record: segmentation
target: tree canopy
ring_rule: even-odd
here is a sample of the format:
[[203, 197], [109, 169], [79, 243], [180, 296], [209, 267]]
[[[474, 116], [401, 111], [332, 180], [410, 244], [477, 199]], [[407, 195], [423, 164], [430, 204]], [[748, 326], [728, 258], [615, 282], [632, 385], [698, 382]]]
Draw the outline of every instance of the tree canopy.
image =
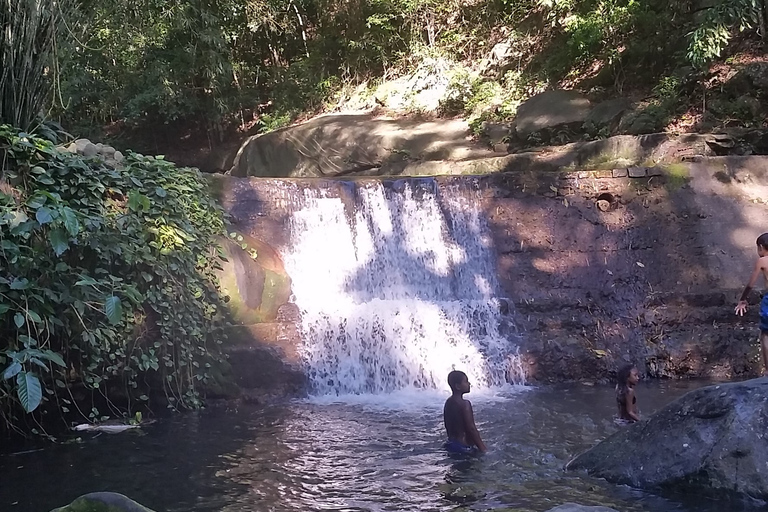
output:
[[[211, 131], [222, 123], [251, 120], [255, 113], [266, 129], [282, 123], [297, 111], [319, 109], [342, 86], [411, 69], [426, 57], [438, 55], [457, 61], [470, 62], [486, 57], [494, 43], [506, 41], [517, 59], [517, 87], [537, 81], [553, 84], [598, 68], [617, 80], [633, 68], [660, 73], [672, 66], [687, 62], [699, 67], [719, 56], [739, 31], [759, 31], [765, 36], [765, 0], [687, 0], [679, 3], [656, 0], [367, 0], [85, 0], [74, 5], [60, 0], [6, 0], [0, 8], [0, 18], [10, 29], [3, 40], [2, 121], [26, 128], [34, 116], [53, 114], [71, 125], [88, 126], [122, 122], [132, 125], [191, 121]], [[26, 108], [34, 114], [18, 115]]]

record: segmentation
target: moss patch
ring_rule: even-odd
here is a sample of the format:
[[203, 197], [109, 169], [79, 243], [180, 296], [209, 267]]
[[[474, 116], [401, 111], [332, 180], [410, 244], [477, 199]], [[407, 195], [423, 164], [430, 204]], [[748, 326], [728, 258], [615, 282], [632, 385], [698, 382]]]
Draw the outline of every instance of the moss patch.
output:
[[686, 164], [678, 163], [675, 163], [664, 166], [664, 172], [666, 179], [666, 185], [669, 190], [676, 190], [687, 184], [690, 178], [690, 172], [688, 167]]

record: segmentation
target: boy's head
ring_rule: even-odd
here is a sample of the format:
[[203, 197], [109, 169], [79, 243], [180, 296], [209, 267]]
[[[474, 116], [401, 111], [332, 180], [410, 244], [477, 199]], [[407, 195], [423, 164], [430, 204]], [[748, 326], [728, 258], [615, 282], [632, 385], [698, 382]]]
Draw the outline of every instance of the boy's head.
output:
[[470, 386], [467, 375], [461, 371], [454, 370], [449, 373], [448, 378], [448, 383], [450, 387], [453, 392], [465, 393], [469, 393], [470, 389]]
[[757, 244], [757, 248], [759, 256], [762, 257], [768, 255], [768, 233], [764, 233], [758, 237], [756, 242]]
[[626, 387], [630, 385], [634, 385], [638, 383], [639, 379], [639, 374], [637, 368], [632, 364], [627, 364], [619, 369], [617, 375], [617, 379], [619, 387]]

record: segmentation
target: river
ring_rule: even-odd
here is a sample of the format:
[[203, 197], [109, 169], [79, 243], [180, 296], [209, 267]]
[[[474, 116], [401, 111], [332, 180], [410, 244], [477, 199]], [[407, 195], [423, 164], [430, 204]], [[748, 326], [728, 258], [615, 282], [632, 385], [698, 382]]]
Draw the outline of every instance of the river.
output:
[[[327, 511], [484, 510], [542, 512], [565, 502], [609, 506], [621, 511], [720, 512], [724, 506], [688, 496], [666, 498], [578, 474], [564, 473], [562, 467], [569, 459], [615, 431], [613, 390], [606, 386], [510, 387], [470, 394], [481, 432], [490, 450], [484, 457], [452, 460], [440, 447], [444, 439], [441, 410], [446, 394], [435, 391], [403, 392], [393, 394], [314, 398], [261, 407], [228, 405], [164, 419], [137, 432], [81, 436], [81, 442], [48, 446], [39, 451], [7, 452], [0, 458], [0, 511], [47, 512], [87, 492], [107, 490], [122, 493], [159, 512]], [[638, 385], [640, 412], [646, 416], [702, 382], [653, 382]]]

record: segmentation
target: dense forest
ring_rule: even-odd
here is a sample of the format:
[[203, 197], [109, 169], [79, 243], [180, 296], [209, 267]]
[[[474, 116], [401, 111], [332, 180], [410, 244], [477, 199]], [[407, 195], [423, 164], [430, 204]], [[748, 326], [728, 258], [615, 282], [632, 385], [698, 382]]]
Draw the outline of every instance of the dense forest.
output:
[[[447, 80], [450, 87], [441, 104], [442, 114], [468, 114], [493, 97], [493, 110], [484, 116], [510, 118], [520, 100], [549, 87], [604, 89], [618, 94], [642, 88], [664, 101], [678, 92], [687, 76], [704, 77], [708, 65], [725, 51], [738, 34], [766, 36], [766, 8], [764, 0], [688, 0], [677, 2], [657, 0], [225, 0], [143, 1], [7, 0], [0, 15], [21, 26], [4, 47], [3, 120], [18, 125], [23, 119], [7, 110], [33, 108], [35, 116], [57, 119], [72, 131], [89, 134], [103, 127], [124, 128], [191, 126], [217, 137], [231, 126], [267, 130], [282, 126], [298, 116], [331, 108], [354, 91], [373, 91], [379, 82], [411, 73], [422, 82]], [[37, 22], [46, 36], [35, 41], [42, 51], [34, 60], [24, 53], [22, 40], [33, 36]], [[29, 101], [14, 100], [13, 89], [21, 89]], [[15, 4], [37, 11], [26, 16]]]
[[[2, 25], [0, 87], [0, 317], [0, 430], [45, 433], [43, 426], [60, 417], [64, 425], [130, 414], [150, 402], [150, 390], [161, 390], [163, 404], [172, 408], [198, 406], [221, 364], [226, 316], [215, 275], [221, 261], [216, 238], [227, 232], [224, 213], [206, 193], [206, 182], [197, 170], [180, 168], [162, 159], [130, 153], [119, 169], [55, 146], [73, 134], [139, 140], [142, 133], [191, 132], [220, 142], [228, 133], [268, 131], [318, 112], [332, 110], [354, 97], [377, 101], [381, 83], [407, 76], [413, 92], [439, 81], [446, 86], [435, 115], [465, 116], [473, 123], [512, 118], [519, 103], [539, 91], [559, 87], [601, 92], [606, 96], [639, 94], [664, 123], [721, 83], [712, 80], [714, 65], [736, 55], [762, 60], [768, 13], [764, 0], [281, 0], [4, 0], [0, 5]], [[725, 117], [747, 119], [756, 114], [737, 102], [721, 107]]]

